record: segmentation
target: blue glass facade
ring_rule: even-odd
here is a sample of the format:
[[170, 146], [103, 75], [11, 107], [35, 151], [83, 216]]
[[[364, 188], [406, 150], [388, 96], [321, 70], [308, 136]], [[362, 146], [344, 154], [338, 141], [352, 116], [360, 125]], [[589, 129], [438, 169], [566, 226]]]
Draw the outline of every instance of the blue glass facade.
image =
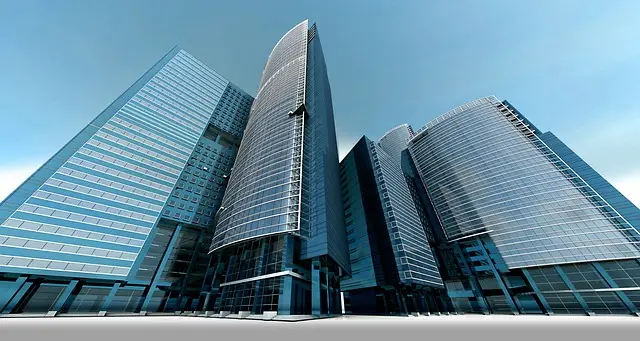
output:
[[340, 290], [348, 313], [360, 314], [465, 313], [544, 314], [640, 314], [640, 211], [551, 132], [543, 133], [510, 103], [486, 96], [443, 114], [415, 133], [407, 123], [393, 128], [375, 143], [364, 136], [339, 164], [330, 83], [317, 27], [305, 20], [288, 31], [273, 48], [263, 71], [255, 99], [180, 48], [176, 46], [0, 204], [0, 315], [140, 314], [166, 312], [206, 312], [205, 316], [269, 318], [278, 315], [328, 315], [340, 313]]
[[306, 19], [286, 33], [274, 47], [264, 68], [261, 80], [225, 196], [216, 217], [217, 223], [210, 250], [220, 270], [216, 275], [211, 293], [214, 303], [206, 310], [213, 310], [219, 316], [240, 316], [274, 314], [324, 314], [339, 313], [339, 276], [350, 271], [346, 239], [342, 217], [337, 149], [330, 86], [319, 36], [315, 25], [309, 27]]
[[435, 252], [451, 305], [444, 308], [451, 312], [528, 314], [638, 314], [638, 288], [635, 284], [640, 264], [637, 254], [637, 232], [632, 223], [634, 213], [621, 197], [608, 192], [604, 180], [550, 133], [543, 134], [507, 101], [500, 102], [493, 96], [468, 103], [441, 116], [420, 129], [408, 144], [411, 157], [402, 161], [413, 161], [423, 183], [423, 189], [429, 200], [422, 200], [436, 243]]
[[495, 98], [489, 97], [469, 103], [438, 118], [415, 136], [409, 143], [409, 149], [449, 241], [485, 234], [489, 235], [510, 268], [610, 259], [635, 258], [640, 257], [638, 232], [618, 215], [571, 170], [569, 166], [547, 148], [525, 122]]
[[572, 170], [576, 173], [614, 209], [632, 225], [637, 228], [640, 226], [640, 210], [605, 179], [575, 153], [551, 132], [546, 132], [539, 135], [540, 139], [571, 167]]
[[296, 110], [304, 103], [304, 95], [306, 76], [307, 42], [307, 21], [303, 21], [285, 34], [272, 51], [263, 72], [261, 81], [238, 156], [220, 212], [211, 248], [215, 250], [235, 242], [288, 231], [308, 235], [307, 223], [302, 221], [302, 211], [309, 207], [302, 207], [302, 166], [305, 113]]
[[[429, 304], [434, 309], [438, 296], [443, 296], [443, 292], [437, 295], [439, 288], [443, 288], [443, 283], [422, 222], [418, 213], [407, 181], [401, 167], [401, 148], [396, 148], [397, 157], [393, 157], [383, 150], [381, 145], [363, 137], [354, 147], [341, 163], [341, 174], [346, 226], [351, 260], [352, 276], [341, 281], [341, 289], [345, 291], [346, 305], [351, 313], [369, 313], [398, 314], [412, 312], [429, 311]], [[406, 145], [406, 138], [401, 137], [396, 146]], [[390, 145], [386, 145], [389, 150], [393, 151]], [[406, 125], [402, 128], [408, 132]], [[387, 133], [386, 138], [393, 136]]]
[[407, 124], [403, 124], [390, 130], [381, 137], [378, 142], [379, 147], [383, 150], [399, 164], [401, 163], [401, 155], [403, 151], [407, 149], [407, 143], [413, 136], [415, 134], [411, 126]]
[[167, 310], [180, 310], [190, 303], [197, 305], [208, 263], [207, 248], [201, 248], [205, 234], [211, 237], [213, 211], [219, 206], [253, 98], [186, 52], [176, 47], [163, 58], [4, 201], [0, 205], [0, 307], [1, 313], [28, 313], [131, 312]]

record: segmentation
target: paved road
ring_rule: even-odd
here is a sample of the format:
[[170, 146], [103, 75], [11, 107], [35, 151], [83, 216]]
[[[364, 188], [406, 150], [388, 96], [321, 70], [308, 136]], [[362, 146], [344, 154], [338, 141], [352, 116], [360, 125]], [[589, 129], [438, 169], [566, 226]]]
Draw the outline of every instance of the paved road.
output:
[[133, 317], [71, 317], [49, 318], [0, 318], [0, 341], [15, 341], [36, 340], [43, 341], [60, 340], [71, 341], [75, 340], [92, 341], [106, 340], [115, 341], [133, 340], [140, 341], [159, 341], [163, 340], [188, 341], [285, 340], [309, 341], [313, 340], [334, 341], [342, 340], [357, 341], [380, 340], [392, 341], [435, 340], [442, 341], [459, 340], [538, 340], [542, 341], [555, 340], [592, 340], [607, 341], [636, 339], [640, 331], [640, 317], [624, 316], [599, 316], [595, 317], [567, 316], [499, 316], [466, 315], [462, 316], [398, 317], [379, 317], [351, 316], [302, 322], [282, 322], [163, 316]]

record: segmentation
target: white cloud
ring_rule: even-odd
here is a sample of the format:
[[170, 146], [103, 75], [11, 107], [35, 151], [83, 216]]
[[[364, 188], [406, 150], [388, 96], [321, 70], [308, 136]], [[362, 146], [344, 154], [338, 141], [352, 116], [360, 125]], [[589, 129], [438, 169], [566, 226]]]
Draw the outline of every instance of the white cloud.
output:
[[638, 207], [640, 207], [640, 169], [624, 176], [618, 177], [611, 180], [612, 185], [616, 187], [623, 195]]
[[0, 202], [3, 200], [23, 182], [32, 174], [39, 168], [39, 164], [31, 163], [33, 164], [27, 164], [10, 166], [6, 166], [0, 167]]

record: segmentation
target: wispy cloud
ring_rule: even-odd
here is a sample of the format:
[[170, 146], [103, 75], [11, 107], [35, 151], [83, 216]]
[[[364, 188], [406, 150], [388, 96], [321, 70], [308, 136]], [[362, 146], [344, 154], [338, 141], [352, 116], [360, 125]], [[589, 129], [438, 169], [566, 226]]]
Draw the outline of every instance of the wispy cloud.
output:
[[33, 163], [17, 165], [5, 166], [0, 166], [0, 202], [2, 201], [34, 172], [35, 172], [41, 164], [33, 162]]

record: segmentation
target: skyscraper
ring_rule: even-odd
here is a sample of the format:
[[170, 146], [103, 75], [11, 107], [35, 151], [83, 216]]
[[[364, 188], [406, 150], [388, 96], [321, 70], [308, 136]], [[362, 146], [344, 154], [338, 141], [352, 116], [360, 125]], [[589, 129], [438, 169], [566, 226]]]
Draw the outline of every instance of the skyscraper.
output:
[[305, 20], [288, 31], [270, 51], [255, 99], [180, 48], [175, 47], [0, 204], [0, 314], [56, 315], [179, 312], [187, 315], [266, 319], [292, 319], [278, 315], [328, 315], [340, 313], [340, 291], [344, 293], [348, 313], [382, 314], [465, 312], [524, 314], [640, 314], [640, 211], [551, 132], [543, 133], [510, 103], [490, 97], [475, 100], [443, 114], [416, 132], [407, 123], [393, 128], [376, 142], [363, 136], [340, 164], [338, 160], [330, 84], [318, 31]]
[[216, 297], [212, 309], [222, 315], [242, 316], [275, 312], [281, 315], [339, 313], [339, 276], [349, 271], [349, 261], [342, 215], [337, 150], [330, 87], [318, 32], [314, 24], [310, 29], [306, 20], [294, 27], [279, 40], [271, 52], [264, 68], [259, 86], [224, 199], [216, 217], [217, 223], [210, 250], [217, 260], [218, 270], [211, 295]]
[[380, 148], [386, 152], [386, 154], [393, 158], [396, 163], [401, 164], [401, 157], [402, 151], [407, 150], [407, 143], [410, 138], [415, 134], [412, 127], [407, 124], [402, 124], [390, 130], [383, 135], [379, 140], [377, 144]]
[[545, 144], [552, 140], [542, 134], [508, 102], [500, 102], [494, 97], [487, 97], [463, 105], [440, 116], [418, 131], [407, 145], [437, 217], [449, 249], [444, 256], [454, 269], [445, 278], [445, 284], [456, 310], [517, 313], [585, 313], [590, 314], [637, 313], [640, 295], [637, 284], [640, 279], [639, 238], [637, 229], [623, 216], [571, 166], [579, 163], [564, 161], [571, 155], [557, 146]]
[[363, 314], [402, 314], [439, 311], [440, 299], [445, 296], [439, 271], [407, 181], [401, 167], [401, 153], [410, 135], [409, 127], [405, 125], [392, 130], [377, 143], [363, 136], [341, 163], [342, 191], [345, 210], [345, 223], [349, 240], [349, 248], [352, 267], [352, 277], [341, 280], [341, 288], [345, 293], [345, 307], [350, 313]]
[[209, 264], [206, 245], [212, 234], [214, 212], [219, 206], [247, 119], [253, 98], [180, 48], [175, 47], [168, 53], [0, 204], [0, 312], [41, 314], [142, 312], [195, 310], [202, 303], [200, 295]]

